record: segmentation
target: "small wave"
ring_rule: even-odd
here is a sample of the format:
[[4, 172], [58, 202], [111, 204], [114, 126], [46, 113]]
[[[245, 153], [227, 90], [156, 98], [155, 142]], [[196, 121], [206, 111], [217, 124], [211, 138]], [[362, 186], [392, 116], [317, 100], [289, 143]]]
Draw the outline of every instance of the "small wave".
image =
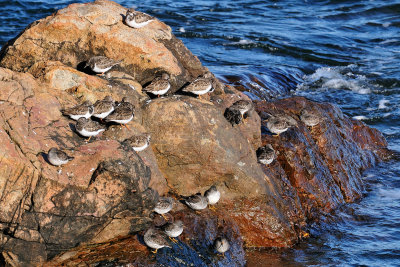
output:
[[355, 67], [355, 65], [350, 65], [346, 67], [322, 67], [317, 69], [313, 74], [303, 76], [304, 83], [300, 84], [297, 89], [301, 90], [314, 89], [339, 89], [350, 90], [357, 93], [362, 94], [367, 94], [371, 93], [371, 86], [367, 79], [364, 75], [354, 73], [353, 70]]

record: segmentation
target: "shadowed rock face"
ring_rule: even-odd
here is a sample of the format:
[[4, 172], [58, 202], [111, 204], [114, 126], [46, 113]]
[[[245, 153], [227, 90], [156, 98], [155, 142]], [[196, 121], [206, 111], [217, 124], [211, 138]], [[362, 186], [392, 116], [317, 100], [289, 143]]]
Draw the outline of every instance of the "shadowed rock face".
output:
[[[169, 27], [158, 20], [141, 29], [132, 29], [121, 22], [126, 9], [111, 1], [96, 1], [88, 4], [74, 4], [30, 25], [21, 35], [3, 47], [0, 58], [0, 83], [0, 249], [6, 262], [17, 265], [36, 265], [55, 266], [63, 264], [127, 263], [147, 265], [158, 264], [173, 265], [180, 261], [201, 265], [245, 265], [243, 247], [289, 247], [305, 236], [306, 222], [318, 219], [319, 215], [360, 197], [363, 189], [361, 171], [387, 156], [386, 142], [379, 132], [347, 117], [334, 105], [314, 103], [303, 98], [295, 97], [272, 102], [255, 102], [256, 109], [232, 124], [224, 116], [225, 110], [236, 101], [248, 97], [216, 80], [217, 91], [200, 99], [184, 95], [169, 96], [152, 100], [140, 89], [162, 71], [171, 73], [172, 93], [206, 70], [184, 45], [172, 35]], [[151, 213], [159, 195], [186, 196], [207, 190], [212, 185], [217, 185], [222, 197], [214, 214], [206, 210], [199, 215], [180, 205], [173, 212], [174, 218], [183, 220], [186, 226], [181, 242], [170, 250], [164, 250], [152, 257], [141, 241], [141, 234], [154, 222]], [[109, 95], [119, 102], [125, 96], [135, 107], [135, 116], [128, 129], [109, 124], [106, 131], [87, 143], [74, 130], [75, 122], [61, 115], [60, 110], [88, 100], [94, 102]], [[81, 63], [91, 56], [100, 54], [124, 62], [101, 78], [82, 72]], [[267, 115], [288, 115], [294, 126], [276, 138], [266, 131]], [[58, 147], [76, 158], [60, 170], [47, 162], [46, 154], [50, 147]], [[140, 133], [151, 133], [150, 147], [137, 154], [123, 140]], [[218, 235], [224, 235], [233, 242], [226, 258], [217, 258], [210, 246]], [[277, 153], [277, 159], [267, 166], [257, 163], [256, 149], [270, 143]], [[310, 129], [300, 121], [299, 116], [303, 107], [309, 107], [321, 114], [322, 122]]]

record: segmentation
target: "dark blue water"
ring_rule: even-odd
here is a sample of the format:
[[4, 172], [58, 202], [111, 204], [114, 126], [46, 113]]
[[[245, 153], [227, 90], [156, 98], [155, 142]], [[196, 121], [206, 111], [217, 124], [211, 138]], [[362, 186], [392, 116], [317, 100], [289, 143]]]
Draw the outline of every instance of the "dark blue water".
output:
[[[304, 1], [298, 0], [276, 1], [230, 1], [190, 0], [184, 1], [144, 0], [142, 1], [116, 1], [127, 7], [134, 6], [141, 10], [156, 16], [171, 26], [174, 32], [203, 63], [223, 80], [247, 88], [247, 94], [255, 99], [282, 97], [293, 94], [303, 95], [315, 100], [333, 102], [340, 106], [345, 113], [377, 128], [384, 133], [392, 149], [400, 151], [400, 1], [371, 0], [367, 1]], [[333, 214], [329, 224], [314, 226], [310, 241], [280, 254], [282, 266], [400, 266], [400, 160], [393, 160], [365, 173], [366, 189], [365, 196], [361, 201], [347, 206]], [[0, 13], [2, 20], [0, 27], [0, 45], [17, 35], [27, 24], [52, 13], [70, 3], [87, 1], [0, 1]]]

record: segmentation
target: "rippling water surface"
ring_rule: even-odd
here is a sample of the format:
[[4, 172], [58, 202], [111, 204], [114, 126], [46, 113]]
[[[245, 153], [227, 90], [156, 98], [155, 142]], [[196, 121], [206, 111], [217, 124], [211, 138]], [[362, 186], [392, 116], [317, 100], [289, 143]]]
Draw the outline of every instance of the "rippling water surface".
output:
[[[174, 32], [202, 62], [223, 80], [246, 89], [246, 94], [255, 99], [283, 97], [294, 94], [301, 95], [319, 101], [328, 101], [338, 104], [348, 116], [359, 119], [383, 132], [391, 148], [400, 152], [400, 1], [389, 0], [351, 1], [338, 0], [314, 1], [289, 0], [285, 1], [225, 1], [194, 0], [178, 1], [155, 0], [131, 1], [118, 1], [126, 7], [134, 7], [156, 16], [171, 26]], [[332, 215], [332, 223], [314, 226], [310, 241], [275, 256], [274, 264], [284, 266], [400, 266], [400, 160], [393, 160], [365, 173], [367, 188], [365, 196], [360, 202], [349, 205]], [[0, 45], [14, 37], [31, 22], [48, 15], [70, 3], [87, 1], [0, 1], [0, 14], [2, 21], [0, 28]]]

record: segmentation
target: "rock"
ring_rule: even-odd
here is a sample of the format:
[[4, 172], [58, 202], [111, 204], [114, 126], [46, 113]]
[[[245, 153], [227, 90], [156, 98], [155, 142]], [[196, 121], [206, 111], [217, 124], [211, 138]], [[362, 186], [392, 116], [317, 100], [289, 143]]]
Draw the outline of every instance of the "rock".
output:
[[72, 4], [65, 8], [58, 11], [52, 15], [31, 24], [23, 33], [3, 47], [0, 56], [0, 66], [17, 71], [27, 71], [39, 61], [59, 61], [68, 66], [82, 70], [85, 61], [94, 56], [106, 56], [111, 59], [124, 61], [113, 70], [122, 70], [133, 77], [143, 85], [152, 80], [159, 73], [166, 71], [171, 75], [172, 93], [179, 89], [188, 81], [202, 74], [206, 71], [197, 58], [193, 56], [187, 48], [172, 33], [170, 27], [157, 19], [145, 27], [138, 29], [134, 29], [124, 24], [123, 19], [127, 9], [111, 1], [98, 0], [91, 3], [81, 4]]

